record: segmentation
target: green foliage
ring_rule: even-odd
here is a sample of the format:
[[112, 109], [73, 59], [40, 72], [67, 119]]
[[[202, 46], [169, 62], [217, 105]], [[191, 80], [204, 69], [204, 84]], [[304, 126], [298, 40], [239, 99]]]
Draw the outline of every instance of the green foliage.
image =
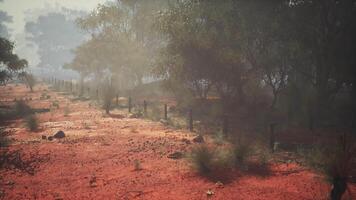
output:
[[38, 130], [38, 128], [39, 126], [37, 117], [35, 115], [32, 115], [28, 116], [25, 120], [26, 126], [29, 130], [33, 132], [34, 131]]
[[4, 85], [10, 80], [11, 80], [14, 74], [28, 66], [28, 62], [24, 59], [20, 59], [17, 55], [13, 53], [14, 44], [8, 40], [2, 37], [0, 37], [0, 64], [4, 66], [5, 67], [0, 69], [0, 85]]

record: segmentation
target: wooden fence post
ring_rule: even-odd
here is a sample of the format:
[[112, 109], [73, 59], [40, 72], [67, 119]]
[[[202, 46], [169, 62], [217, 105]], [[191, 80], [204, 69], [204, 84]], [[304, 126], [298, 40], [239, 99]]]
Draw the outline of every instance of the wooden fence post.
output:
[[227, 135], [228, 133], [228, 119], [227, 115], [224, 115], [223, 118], [223, 126], [222, 130], [224, 135]]
[[276, 123], [275, 125], [275, 123], [271, 123], [270, 126], [270, 144], [271, 152], [274, 153], [275, 149], [275, 132], [274, 134], [275, 128]]
[[167, 104], [164, 104], [164, 119], [167, 120], [168, 120], [167, 108]]
[[118, 108], [119, 104], [119, 96], [117, 92], [116, 94], [116, 105]]
[[193, 129], [193, 112], [191, 108], [189, 111], [189, 129], [192, 133]]
[[130, 114], [131, 112], [131, 108], [132, 104], [131, 106], [132, 101], [131, 97], [129, 97], [128, 102], [128, 110]]
[[144, 111], [144, 116], [147, 116], [147, 103], [145, 99], [143, 103]]

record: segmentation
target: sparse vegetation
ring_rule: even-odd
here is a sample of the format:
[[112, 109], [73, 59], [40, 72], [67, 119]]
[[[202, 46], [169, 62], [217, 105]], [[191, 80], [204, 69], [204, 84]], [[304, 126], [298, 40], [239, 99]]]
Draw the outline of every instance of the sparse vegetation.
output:
[[29, 130], [33, 132], [33, 131], [37, 131], [39, 126], [37, 117], [34, 115], [29, 115], [25, 120], [26, 126]]
[[333, 187], [330, 193], [330, 198], [333, 200], [341, 200], [342, 196], [346, 191], [349, 179], [350, 171], [352, 168], [351, 164], [352, 164], [351, 159], [355, 152], [354, 145], [351, 141], [347, 141], [344, 134], [336, 144], [320, 145], [315, 146], [307, 151], [307, 149], [301, 150], [299, 148], [299, 154], [303, 156], [307, 165], [312, 168], [324, 174], [329, 181]]
[[32, 109], [22, 100], [20, 100], [15, 102], [15, 113], [19, 116], [25, 116], [32, 113]]

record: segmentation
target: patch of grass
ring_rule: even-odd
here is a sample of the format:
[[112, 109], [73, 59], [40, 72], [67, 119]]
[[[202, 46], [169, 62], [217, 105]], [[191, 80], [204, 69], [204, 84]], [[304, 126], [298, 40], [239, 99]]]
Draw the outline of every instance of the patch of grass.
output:
[[26, 126], [30, 131], [34, 131], [38, 130], [39, 125], [38, 120], [35, 115], [31, 115], [29, 116], [25, 119], [26, 125]]

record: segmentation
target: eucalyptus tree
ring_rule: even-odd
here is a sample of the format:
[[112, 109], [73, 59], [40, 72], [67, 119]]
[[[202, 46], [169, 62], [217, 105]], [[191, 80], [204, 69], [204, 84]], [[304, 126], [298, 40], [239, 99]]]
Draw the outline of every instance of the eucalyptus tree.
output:
[[13, 53], [14, 44], [8, 40], [4, 38], [0, 37], [0, 85], [4, 85], [9, 81], [17, 74], [21, 71], [28, 66], [28, 62], [24, 59], [20, 59], [17, 55]]

